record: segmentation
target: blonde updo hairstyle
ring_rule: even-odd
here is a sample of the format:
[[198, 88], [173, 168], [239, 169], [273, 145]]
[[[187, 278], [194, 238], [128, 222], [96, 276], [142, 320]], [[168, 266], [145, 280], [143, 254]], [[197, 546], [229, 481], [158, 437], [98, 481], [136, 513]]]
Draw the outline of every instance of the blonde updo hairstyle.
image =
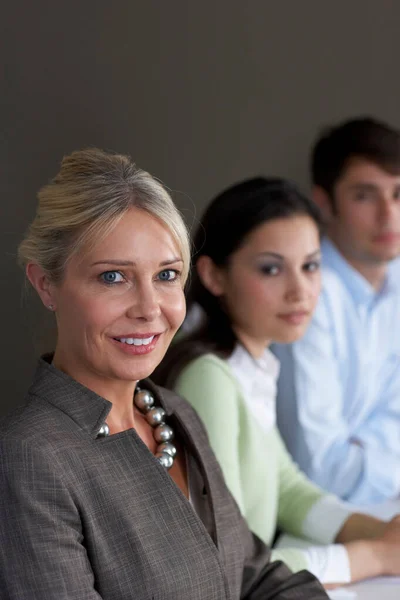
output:
[[178, 210], [163, 185], [148, 173], [138, 168], [132, 160], [127, 156], [90, 148], [72, 153], [64, 158], [59, 172], [53, 180], [39, 191], [37, 213], [18, 249], [19, 263], [24, 266], [31, 262], [38, 264], [52, 283], [60, 283], [69, 260], [74, 256], [92, 247], [111, 232], [127, 211], [134, 207], [145, 211], [156, 218], [167, 227], [181, 252], [183, 262], [182, 283], [186, 281], [190, 264], [190, 248], [188, 231]]

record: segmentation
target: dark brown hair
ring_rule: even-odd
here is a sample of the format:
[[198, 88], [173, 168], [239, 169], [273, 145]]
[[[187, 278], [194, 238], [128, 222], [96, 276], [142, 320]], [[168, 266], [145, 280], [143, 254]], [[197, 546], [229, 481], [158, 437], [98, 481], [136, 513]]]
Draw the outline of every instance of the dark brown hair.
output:
[[400, 174], [400, 132], [379, 121], [368, 117], [350, 120], [325, 130], [316, 142], [311, 153], [311, 172], [313, 184], [319, 186], [324, 189], [332, 200], [334, 199], [334, 186], [343, 173], [351, 159], [356, 158], [366, 159], [391, 174], [396, 175]]
[[[309, 216], [320, 229], [321, 221], [317, 207], [290, 182], [277, 178], [256, 177], [237, 184], [222, 192], [210, 203], [203, 216], [194, 237], [194, 266], [201, 255], [209, 256], [218, 267], [228, 267], [232, 254], [241, 247], [247, 237], [255, 228], [268, 221], [302, 215]], [[152, 376], [157, 383], [166, 387], [172, 387], [184, 367], [194, 359], [210, 351], [222, 357], [228, 357], [235, 347], [236, 339], [229, 316], [225, 310], [220, 298], [215, 296], [204, 287], [195, 269], [190, 281], [190, 286], [187, 292], [187, 302], [188, 312], [195, 307], [200, 307], [203, 318], [191, 333], [172, 345], [161, 364]]]

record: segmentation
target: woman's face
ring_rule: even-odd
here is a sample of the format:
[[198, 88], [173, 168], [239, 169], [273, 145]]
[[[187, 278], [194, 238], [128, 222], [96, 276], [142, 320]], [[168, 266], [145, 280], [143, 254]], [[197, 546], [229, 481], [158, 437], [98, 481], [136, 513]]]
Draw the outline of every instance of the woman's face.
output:
[[301, 215], [269, 221], [257, 227], [249, 234], [240, 248], [232, 254], [228, 266], [219, 272], [222, 301], [232, 320], [233, 327], [239, 338], [254, 356], [260, 356], [271, 342], [287, 343], [295, 341], [303, 335], [313, 313], [320, 290], [320, 246], [318, 229], [310, 217]]
[[136, 381], [150, 375], [162, 359], [185, 314], [185, 302], [180, 275], [183, 265], [179, 249], [168, 229], [159, 220], [142, 210], [133, 207], [121, 220], [109, 235], [81, 257], [73, 257], [67, 267], [63, 282], [52, 289], [52, 302], [55, 306], [58, 329], [58, 339], [54, 364], [90, 388], [92, 380], [115, 380]]

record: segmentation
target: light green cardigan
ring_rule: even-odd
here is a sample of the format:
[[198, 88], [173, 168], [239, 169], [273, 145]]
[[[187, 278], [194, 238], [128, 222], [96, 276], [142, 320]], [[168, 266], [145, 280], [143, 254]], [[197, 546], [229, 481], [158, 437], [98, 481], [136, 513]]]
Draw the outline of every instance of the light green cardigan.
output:
[[[324, 495], [322, 491], [309, 482], [293, 462], [284, 445], [276, 427], [267, 432], [262, 429], [246, 405], [241, 388], [228, 363], [212, 354], [206, 354], [190, 363], [182, 372], [175, 385], [175, 390], [190, 402], [201, 418], [208, 432], [211, 445], [221, 466], [228, 486], [250, 527], [264, 542], [271, 545], [277, 526], [283, 531], [302, 538], [302, 524], [310, 508]], [[306, 558], [300, 549], [273, 550], [273, 560], [283, 560], [294, 572], [307, 567]]]

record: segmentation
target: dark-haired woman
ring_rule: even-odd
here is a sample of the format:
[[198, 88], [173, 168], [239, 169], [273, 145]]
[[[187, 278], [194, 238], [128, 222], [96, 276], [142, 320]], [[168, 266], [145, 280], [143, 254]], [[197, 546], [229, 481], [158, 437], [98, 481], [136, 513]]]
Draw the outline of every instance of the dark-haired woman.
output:
[[207, 209], [194, 240], [196, 269], [189, 293], [189, 308], [200, 307], [203, 317], [192, 333], [170, 349], [158, 372], [158, 382], [173, 387], [191, 403], [203, 420], [228, 485], [251, 529], [266, 542], [272, 543], [276, 529], [309, 540], [308, 547], [301, 549], [292, 548], [275, 551], [274, 557], [283, 559], [294, 571], [306, 567], [325, 583], [344, 583], [375, 575], [400, 573], [400, 560], [392, 555], [400, 550], [399, 526], [397, 517], [390, 524], [365, 516], [354, 514], [334, 497], [326, 494], [310, 482], [296, 467], [285, 448], [275, 424], [275, 395], [279, 364], [268, 348], [272, 342], [289, 343], [301, 337], [313, 313], [320, 289], [320, 271], [319, 215], [314, 205], [291, 184], [283, 180], [255, 178], [231, 187], [216, 198]]

